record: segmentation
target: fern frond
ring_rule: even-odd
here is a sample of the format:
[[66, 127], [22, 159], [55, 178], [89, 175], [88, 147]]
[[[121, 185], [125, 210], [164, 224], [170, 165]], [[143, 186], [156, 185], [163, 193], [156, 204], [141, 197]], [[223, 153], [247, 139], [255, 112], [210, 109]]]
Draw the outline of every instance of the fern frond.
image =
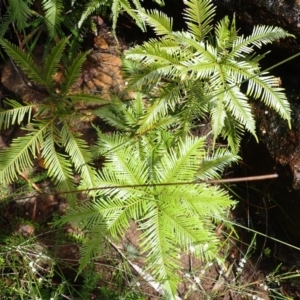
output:
[[29, 123], [31, 119], [31, 117], [32, 109], [36, 106], [35, 104], [31, 104], [24, 106], [18, 102], [14, 100], [5, 100], [5, 103], [12, 107], [11, 109], [0, 109], [0, 128], [7, 129], [12, 125], [16, 123], [20, 125], [24, 120], [26, 115], [27, 117], [27, 123]]
[[185, 20], [187, 20], [188, 29], [190, 33], [197, 37], [199, 41], [200, 41], [209, 34], [213, 27], [212, 25], [213, 19], [215, 15], [215, 7], [210, 0], [201, 0], [203, 1], [195, 0], [188, 0], [184, 2], [187, 8], [185, 8], [183, 13]]
[[184, 141], [180, 140], [176, 149], [170, 149], [169, 153], [166, 153], [164, 157], [162, 158], [161, 163], [156, 166], [156, 173], [158, 176], [157, 180], [159, 183], [163, 179], [162, 183], [167, 182], [171, 182], [192, 181], [194, 177], [197, 167], [198, 162], [205, 155], [204, 148], [204, 138], [197, 139], [190, 137], [186, 137]]
[[[146, 164], [137, 164], [138, 159], [137, 153], [133, 153], [131, 148], [128, 144], [128, 139], [124, 139], [124, 137], [117, 134], [110, 136], [105, 135], [100, 132], [98, 132], [99, 140], [98, 145], [102, 150], [102, 152], [106, 154], [107, 160], [110, 164], [110, 165], [115, 167], [114, 174], [110, 175], [105, 173], [105, 177], [116, 176], [117, 181], [125, 183], [131, 182], [131, 184], [141, 184], [145, 182], [147, 177], [146, 168]], [[116, 148], [126, 142], [127, 143], [126, 148]], [[104, 180], [103, 173], [99, 176]]]
[[4, 36], [7, 32], [9, 28], [9, 26], [13, 20], [12, 19], [9, 13], [4, 14], [6, 15], [2, 15], [2, 17], [0, 27], [0, 37], [4, 37]]
[[246, 37], [242, 36], [239, 37], [234, 41], [232, 49], [231, 54], [235, 56], [240, 56], [243, 52], [248, 54], [253, 51], [252, 45], [260, 48], [264, 45], [271, 43], [279, 39], [289, 37], [295, 37], [286, 31], [279, 27], [269, 26], [260, 25], [254, 27], [251, 35]]
[[212, 128], [214, 139], [215, 140], [220, 133], [222, 129], [224, 126], [224, 122], [226, 117], [226, 113], [224, 109], [223, 97], [221, 95], [223, 91], [218, 91], [215, 93], [219, 96], [214, 97], [212, 102], [214, 103], [210, 109], [211, 118]]
[[173, 22], [172, 18], [169, 18], [167, 15], [160, 11], [156, 10], [149, 10], [144, 12], [143, 10], [139, 10], [138, 13], [141, 19], [145, 21], [149, 26], [153, 28], [153, 29], [157, 36], [163, 35], [167, 35], [171, 33], [172, 32]]
[[[163, 204], [159, 206], [151, 205], [149, 211], [145, 216], [145, 220], [148, 220], [139, 228], [144, 232], [141, 237], [141, 245], [143, 252], [148, 256], [146, 261], [150, 270], [155, 278], [161, 283], [167, 298], [168, 299], [173, 299], [177, 287], [179, 282], [179, 277], [177, 272], [179, 263], [176, 254], [178, 250], [175, 246], [174, 239], [174, 234], [172, 237], [170, 231], [171, 227], [169, 222], [169, 215], [164, 208]], [[163, 209], [160, 214], [159, 209]], [[151, 267], [155, 269], [150, 269]]]
[[41, 149], [41, 155], [44, 159], [45, 169], [46, 167], [48, 176], [52, 179], [56, 186], [57, 191], [66, 192], [66, 197], [72, 207], [74, 207], [76, 202], [76, 193], [74, 193], [75, 187], [74, 180], [74, 176], [72, 170], [72, 165], [69, 160], [67, 156], [59, 153], [56, 148], [54, 141], [57, 140], [57, 136], [59, 136], [59, 132], [54, 128], [52, 123], [52, 125], [49, 129], [47, 134], [44, 138], [44, 142]]
[[[237, 154], [240, 148], [240, 146], [241, 140], [245, 130], [244, 129], [243, 125], [238, 122], [235, 118], [228, 114], [227, 114], [224, 122], [224, 126], [221, 131], [221, 135], [226, 139], [228, 140], [228, 143], [231, 149], [234, 154]], [[253, 136], [258, 140], [256, 134]]]
[[241, 92], [239, 88], [235, 87], [228, 86], [227, 90], [224, 93], [225, 98], [227, 96], [227, 100], [225, 105], [227, 110], [241, 123], [242, 123], [247, 130], [253, 135], [255, 136], [256, 129], [255, 122], [254, 118], [252, 114], [250, 104], [249, 106], [248, 98]]
[[62, 93], [63, 95], [67, 94], [70, 88], [76, 81], [80, 73], [82, 66], [82, 65], [90, 51], [86, 51], [88, 52], [81, 53], [73, 60], [72, 64], [68, 67], [66, 71], [65, 76], [62, 83]]
[[274, 109], [283, 119], [287, 120], [290, 128], [291, 126], [291, 110], [288, 102], [285, 93], [283, 93], [284, 89], [278, 87], [278, 80], [273, 76], [263, 76], [269, 73], [262, 73], [261, 75], [253, 78], [249, 79], [248, 84], [247, 94], [256, 98], [261, 98], [262, 101], [266, 103], [266, 105]]
[[86, 5], [84, 10], [78, 23], [78, 28], [81, 28], [83, 24], [83, 23], [88, 17], [89, 16], [102, 5], [105, 5], [106, 1], [107, 0], [90, 0]]
[[124, 120], [122, 117], [122, 116], [115, 112], [111, 106], [106, 106], [104, 107], [103, 107], [92, 112], [94, 113], [94, 114], [103, 120], [108, 124], [111, 126], [112, 126], [119, 130], [126, 131], [128, 130], [128, 128], [124, 122]]
[[24, 72], [33, 82], [46, 86], [46, 82], [39, 67], [35, 64], [31, 56], [25, 53], [16, 46], [7, 40], [3, 38], [0, 38], [0, 44], [4, 49], [5, 51], [15, 62]]
[[9, 6], [8, 8], [11, 20], [17, 24], [17, 29], [19, 30], [23, 30], [26, 26], [27, 28], [27, 21], [30, 16], [32, 13], [30, 6], [33, 2], [33, 0], [8, 0]]
[[225, 167], [227, 167], [236, 162], [241, 158], [237, 155], [233, 155], [232, 152], [226, 149], [219, 148], [215, 150], [215, 151], [212, 155], [204, 157], [201, 162], [200, 167], [197, 172], [197, 178], [203, 180], [211, 179], [216, 178], [220, 178]]
[[54, 47], [53, 47], [51, 52], [46, 58], [45, 63], [43, 69], [44, 77], [46, 82], [46, 86], [50, 88], [53, 83], [53, 76], [57, 70], [59, 66], [59, 63], [61, 59], [62, 55], [68, 41], [68, 38], [64, 38]]
[[[37, 156], [37, 152], [40, 147], [43, 143], [43, 137], [46, 132], [50, 122], [48, 123], [40, 123], [37, 127], [37, 129], [33, 129], [30, 133], [23, 137], [19, 137], [13, 140], [10, 147], [5, 149], [0, 152], [0, 182], [5, 183], [12, 183], [18, 176], [18, 174], [24, 171], [28, 168], [33, 166], [32, 160]], [[30, 126], [34, 126], [32, 123]]]
[[96, 174], [94, 168], [90, 166], [91, 160], [92, 159], [90, 151], [88, 150], [88, 146], [86, 142], [78, 137], [78, 134], [74, 133], [67, 123], [65, 122], [60, 132], [62, 144], [65, 148], [65, 149], [74, 165], [76, 171], [82, 176], [82, 180], [85, 181], [86, 185], [90, 188], [96, 187], [95, 182]]
[[57, 29], [59, 26], [62, 18], [61, 14], [63, 7], [63, 1], [61, 0], [42, 0], [42, 5], [45, 12], [45, 20], [50, 38], [54, 38], [56, 34]]
[[[113, 0], [113, 6], [112, 6], [115, 10], [112, 10], [112, 15], [113, 23], [112, 28], [115, 33], [117, 23], [117, 19], [120, 12], [122, 8], [136, 23], [139, 28], [143, 31], [145, 31], [145, 27], [143, 21], [141, 21], [138, 15], [135, 10], [142, 11], [142, 8], [139, 1], [134, 0], [133, 3], [135, 5], [135, 9], [133, 9], [133, 8], [128, 0]], [[116, 2], [115, 6], [114, 7], [114, 2]], [[119, 11], [116, 10], [117, 6]]]

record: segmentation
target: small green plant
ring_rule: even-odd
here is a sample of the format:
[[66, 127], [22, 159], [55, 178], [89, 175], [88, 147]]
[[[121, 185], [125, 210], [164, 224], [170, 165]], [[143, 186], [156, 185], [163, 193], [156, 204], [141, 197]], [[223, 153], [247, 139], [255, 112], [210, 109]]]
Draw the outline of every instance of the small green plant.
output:
[[255, 27], [249, 36], [238, 35], [234, 19], [225, 17], [214, 26], [212, 22], [215, 14], [215, 8], [210, 0], [186, 0], [183, 16], [188, 27], [187, 31], [172, 31], [172, 24], [173, 20], [163, 13], [156, 10], [139, 10], [138, 14], [143, 22], [153, 28], [158, 37], [128, 49], [125, 53], [124, 69], [130, 77], [129, 84], [130, 88], [141, 91], [147, 95], [151, 102], [151, 106], [143, 120], [143, 127], [145, 131], [154, 121], [173, 111], [179, 119], [181, 131], [183, 135], [189, 132], [194, 119], [202, 118], [209, 113], [214, 141], [220, 134], [227, 139], [233, 151], [237, 153], [242, 135], [245, 129], [256, 137], [255, 122], [249, 99], [259, 99], [277, 112], [291, 125], [290, 107], [283, 89], [279, 87], [278, 79], [261, 70], [258, 62], [266, 55], [257, 55], [254, 50], [282, 38], [292, 36], [282, 29], [277, 27], [260, 25]]
[[233, 204], [226, 192], [215, 186], [210, 186], [204, 183], [188, 185], [179, 183], [212, 178], [228, 164], [235, 162], [238, 158], [225, 149], [219, 149], [211, 158], [206, 155], [204, 138], [187, 137], [177, 141], [173, 134], [162, 130], [155, 130], [142, 136], [140, 142], [128, 142], [128, 136], [118, 133], [107, 135], [98, 131], [99, 139], [97, 143], [98, 154], [106, 156], [104, 165], [95, 182], [99, 190], [91, 191], [95, 199], [76, 208], [71, 209], [56, 224], [71, 222], [87, 233], [81, 249], [81, 257], [80, 271], [101, 251], [100, 245], [104, 238], [111, 238], [117, 240], [124, 235], [131, 219], [137, 222], [139, 228], [143, 233], [140, 239], [140, 246], [143, 252], [147, 257], [146, 261], [147, 269], [159, 283], [163, 285], [166, 297], [173, 298], [180, 280], [177, 272], [180, 266], [178, 255], [182, 251], [189, 251], [201, 258], [210, 260], [218, 256], [218, 249], [219, 241], [214, 230], [214, 222], [225, 222], [228, 207]]
[[[30, 79], [29, 85], [34, 86], [38, 85], [45, 95], [43, 99], [32, 99], [32, 103], [27, 103], [25, 106], [15, 100], [9, 100], [5, 101], [7, 108], [0, 111], [0, 128], [6, 129], [15, 124], [22, 124], [25, 136], [15, 138], [9, 148], [0, 151], [0, 183], [4, 184], [12, 182], [17, 179], [19, 174], [32, 167], [34, 159], [41, 159], [49, 177], [53, 180], [58, 191], [73, 192], [75, 188], [74, 172], [80, 173], [82, 180], [87, 181], [90, 187], [94, 187], [95, 170], [91, 165], [91, 154], [86, 143], [81, 137], [76, 125], [81, 116], [80, 112], [74, 108], [74, 104], [81, 102], [103, 104], [108, 103], [97, 96], [82, 94], [69, 94], [69, 89], [78, 77], [82, 64], [89, 52], [80, 53], [69, 66], [65, 66], [64, 77], [60, 83], [54, 81], [53, 76], [57, 71], [65, 48], [69, 40], [65, 38], [56, 45], [46, 59], [42, 70], [34, 62], [30, 55], [26, 54], [5, 39], [0, 39], [0, 44], [8, 54]], [[77, 196], [73, 193], [68, 193], [66, 197], [73, 205]]]

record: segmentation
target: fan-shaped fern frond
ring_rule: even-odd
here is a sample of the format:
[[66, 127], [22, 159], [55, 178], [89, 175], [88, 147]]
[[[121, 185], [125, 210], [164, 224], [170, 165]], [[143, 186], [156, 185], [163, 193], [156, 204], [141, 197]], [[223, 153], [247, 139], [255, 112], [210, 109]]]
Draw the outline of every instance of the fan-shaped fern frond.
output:
[[[290, 125], [290, 107], [283, 90], [276, 86], [274, 77], [265, 76], [260, 69], [259, 61], [264, 55], [256, 55], [253, 49], [282, 38], [292, 36], [281, 28], [269, 26], [256, 26], [250, 36], [238, 36], [234, 21], [225, 16], [215, 27], [214, 35], [212, 35], [212, 21], [215, 11], [211, 0], [187, 0], [184, 16], [188, 24], [188, 31], [174, 32], [167, 16], [145, 10], [141, 12], [142, 18], [161, 35], [160, 39], [153, 39], [138, 46], [133, 47], [125, 52], [125, 58], [134, 62], [130, 67], [129, 81], [130, 87], [145, 93], [149, 97], [151, 105], [148, 110], [149, 117], [144, 118], [146, 128], [151, 126], [151, 122], [156, 120], [158, 116], [165, 116], [169, 113], [178, 112], [177, 117], [183, 132], [188, 133], [194, 119], [203, 116], [204, 111], [210, 115], [214, 140], [222, 133], [230, 140], [230, 144], [234, 149], [238, 149], [238, 142], [243, 131], [240, 126], [235, 126], [239, 123], [255, 136], [255, 123], [249, 102], [249, 97], [259, 98], [263, 102], [277, 111]], [[164, 97], [164, 90], [172, 86], [177, 85], [177, 93], [174, 93], [172, 99]], [[189, 92], [195, 84], [201, 91], [196, 102], [194, 93], [191, 97]], [[224, 129], [226, 118], [233, 118], [238, 122]], [[246, 93], [241, 90], [241, 85], [248, 80], [248, 89]], [[136, 66], [136, 73], [132, 70]], [[203, 110], [199, 106], [203, 104]], [[198, 111], [199, 115], [194, 113]], [[233, 130], [237, 130], [236, 134]]]
[[[70, 87], [76, 80], [87, 53], [83, 53], [78, 55], [64, 74], [62, 92], [57, 93], [54, 89], [58, 86], [53, 77], [56, 72], [61, 61], [68, 39], [66, 38], [59, 41], [46, 58], [44, 67], [41, 71], [33, 62], [33, 58], [2, 38], [0, 42], [7, 54], [11, 56], [29, 78], [45, 87], [48, 93], [47, 97], [41, 101], [38, 99], [37, 103], [24, 106], [13, 100], [5, 101], [12, 108], [0, 111], [0, 126], [5, 129], [16, 122], [28, 124], [25, 130], [30, 133], [13, 141], [9, 148], [0, 152], [0, 181], [12, 182], [20, 172], [33, 165], [33, 159], [38, 156], [43, 158], [47, 174], [53, 181], [59, 191], [64, 192], [71, 205], [75, 204], [76, 196], [75, 191], [74, 172], [78, 172], [87, 188], [94, 188], [96, 173], [92, 165], [92, 156], [88, 146], [72, 126], [72, 119], [75, 115], [73, 104], [82, 101], [95, 104], [105, 104], [109, 102], [97, 96], [84, 94], [68, 95]], [[64, 153], [59, 152], [64, 148]]]
[[[98, 131], [99, 138], [97, 145], [106, 158], [103, 168], [97, 178], [96, 184], [100, 188], [97, 192], [96, 200], [82, 206], [78, 210], [72, 209], [58, 223], [74, 222], [86, 230], [87, 238], [82, 249], [81, 270], [97, 253], [98, 246], [103, 236], [118, 239], [128, 227], [131, 219], [136, 221], [142, 233], [140, 240], [140, 246], [146, 257], [147, 268], [162, 285], [165, 291], [165, 295], [169, 295], [171, 299], [174, 297], [179, 280], [178, 271], [180, 261], [177, 254], [183, 251], [188, 251], [192, 248], [196, 250], [195, 254], [203, 259], [211, 259], [217, 256], [218, 239], [215, 235], [211, 219], [224, 220], [226, 208], [232, 203], [227, 194], [218, 188], [205, 185], [184, 186], [175, 184], [159, 186], [154, 184], [180, 182], [194, 180], [201, 172], [201, 163], [206, 157], [204, 139], [189, 137], [176, 143], [176, 138], [170, 133], [158, 131], [154, 134], [147, 135], [140, 143], [134, 142], [123, 145], [127, 136], [118, 134], [106, 135]], [[218, 153], [203, 165], [202, 175], [210, 178], [229, 163], [233, 162], [236, 158], [230, 158], [229, 152]], [[135, 184], [144, 186], [130, 186]], [[223, 161], [221, 154], [225, 155]], [[92, 242], [96, 238], [97, 243]]]

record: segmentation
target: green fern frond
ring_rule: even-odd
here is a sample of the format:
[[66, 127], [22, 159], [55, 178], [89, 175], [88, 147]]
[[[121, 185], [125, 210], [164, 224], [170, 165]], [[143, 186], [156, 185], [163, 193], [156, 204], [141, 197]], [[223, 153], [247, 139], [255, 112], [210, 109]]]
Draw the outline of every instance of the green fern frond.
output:
[[12, 125], [16, 124], [16, 123], [20, 125], [24, 120], [26, 115], [27, 117], [27, 123], [29, 123], [31, 119], [31, 117], [32, 109], [37, 105], [33, 104], [30, 104], [26, 106], [21, 105], [20, 103], [14, 100], [6, 100], [5, 103], [13, 108], [9, 109], [0, 109], [0, 128], [7, 129]]
[[[252, 114], [250, 105], [248, 101], [248, 98], [241, 92], [239, 88], [235, 87], [230, 87], [229, 85], [227, 89], [228, 90], [223, 93], [225, 98], [224, 109], [226, 106], [226, 108], [232, 115], [237, 120], [253, 135], [255, 136], [256, 129], [255, 122], [254, 118]], [[226, 98], [227, 95], [227, 100]]]
[[15, 22], [17, 25], [18, 30], [23, 30], [26, 26], [27, 28], [27, 22], [28, 18], [32, 15], [32, 10], [31, 12], [30, 6], [33, 2], [33, 0], [8, 0], [9, 5], [8, 8], [10, 16], [10, 17], [14, 23]]
[[269, 26], [260, 25], [253, 28], [252, 34], [246, 37], [242, 36], [239, 37], [234, 41], [231, 53], [231, 55], [240, 56], [244, 53], [248, 54], [254, 51], [253, 46], [260, 48], [264, 45], [271, 43], [282, 38], [291, 37], [295, 37], [286, 31], [279, 27]]
[[201, 0], [203, 1], [195, 0], [189, 0], [184, 3], [188, 7], [184, 9], [183, 17], [187, 20], [188, 30], [201, 41], [205, 37], [210, 33], [213, 27], [212, 25], [213, 19], [215, 15], [215, 7], [210, 0]]
[[172, 18], [170, 18], [165, 14], [160, 11], [156, 10], [150, 10], [146, 11], [140, 10], [138, 13], [141, 19], [145, 21], [148, 25], [152, 27], [157, 36], [163, 35], [167, 35], [171, 33], [172, 32], [173, 22]]
[[111, 126], [112, 126], [119, 130], [126, 131], [128, 130], [128, 128], [124, 122], [122, 115], [117, 114], [114, 110], [114, 107], [108, 106], [104, 106], [106, 107], [103, 107], [92, 112], [94, 113], [94, 114], [103, 120], [108, 124]]
[[61, 0], [42, 0], [42, 5], [45, 12], [45, 20], [47, 27], [49, 35], [51, 38], [55, 37], [57, 29], [59, 26], [62, 19], [61, 12], [62, 14], [63, 5], [63, 1]]
[[45, 63], [43, 68], [44, 76], [46, 83], [46, 85], [49, 89], [53, 83], [53, 76], [57, 70], [62, 57], [62, 55], [68, 41], [68, 38], [64, 38], [54, 47], [53, 47], [51, 52], [46, 58]]
[[241, 158], [237, 155], [233, 155], [232, 152], [228, 151], [227, 149], [217, 148], [213, 154], [209, 156], [205, 157], [203, 157], [200, 167], [197, 172], [197, 178], [201, 180], [204, 180], [216, 178], [220, 178], [225, 167], [227, 167], [236, 162]]
[[78, 23], [78, 28], [81, 28], [84, 22], [88, 17], [89, 16], [102, 5], [105, 5], [106, 1], [107, 0], [90, 0], [86, 5], [84, 10]]
[[75, 83], [80, 73], [82, 66], [82, 65], [90, 51], [86, 51], [86, 52], [78, 54], [78, 55], [73, 61], [71, 65], [66, 69], [66, 73], [62, 83], [62, 93], [63, 95], [67, 94], [72, 85]]
[[214, 140], [218, 137], [221, 132], [221, 131], [224, 126], [224, 124], [226, 116], [226, 112], [224, 109], [223, 97], [221, 95], [223, 91], [222, 89], [220, 92], [218, 90], [217, 94], [219, 94], [219, 98], [218, 96], [213, 98], [213, 105], [210, 109], [211, 119], [212, 133], [213, 131]]
[[2, 15], [0, 26], [0, 37], [4, 37], [4, 36], [7, 32], [9, 28], [9, 26], [13, 20], [12, 19], [9, 13], [4, 14], [6, 15]]
[[39, 67], [35, 64], [31, 56], [25, 53], [16, 46], [7, 40], [3, 38], [0, 38], [0, 44], [4, 49], [5, 51], [15, 62], [25, 73], [33, 82], [46, 86], [46, 82]]
[[75, 133], [69, 125], [65, 122], [60, 132], [62, 144], [65, 148], [66, 151], [69, 155], [74, 165], [76, 171], [82, 176], [82, 180], [85, 181], [89, 188], [93, 188], [96, 186], [94, 181], [96, 176], [94, 168], [90, 166], [91, 161], [92, 159], [91, 154], [88, 150], [88, 145], [83, 139], [79, 139], [79, 135]]
[[249, 79], [248, 84], [247, 94], [254, 97], [255, 99], [260, 98], [268, 106], [272, 108], [284, 119], [288, 121], [289, 127], [291, 127], [291, 110], [285, 94], [283, 89], [278, 87], [278, 79], [273, 76], [263, 76], [269, 73], [262, 73], [261, 75], [253, 78]]
[[[34, 130], [33, 128], [30, 133], [23, 137], [19, 137], [14, 139], [10, 147], [5, 149], [0, 152], [0, 182], [5, 183], [11, 183], [17, 178], [20, 173], [24, 171], [28, 168], [33, 166], [33, 159], [36, 158], [38, 150], [43, 143], [43, 137], [45, 134], [50, 123], [39, 123]], [[34, 128], [34, 124], [28, 124]]]
[[115, 33], [117, 22], [118, 16], [121, 11], [121, 9], [125, 11], [136, 23], [139, 28], [143, 31], [145, 31], [145, 27], [144, 24], [138, 16], [138, 15], [135, 10], [141, 11], [142, 11], [142, 7], [141, 6], [140, 1], [134, 0], [132, 1], [135, 7], [135, 9], [132, 6], [128, 0], [113, 0], [113, 3], [112, 8], [115, 10], [112, 10], [112, 17], [113, 23], [112, 28]]
[[58, 153], [54, 142], [61, 133], [51, 124], [52, 126], [48, 128], [47, 136], [45, 135], [43, 144], [41, 150], [41, 155], [44, 159], [45, 169], [46, 167], [48, 176], [52, 179], [56, 186], [57, 191], [66, 192], [66, 197], [72, 207], [74, 207], [76, 202], [76, 193], [74, 193], [75, 188], [73, 171], [72, 169], [72, 165], [69, 160], [69, 158], [65, 155]]
[[[243, 126], [234, 118], [231, 115], [227, 114], [224, 122], [224, 126], [222, 130], [221, 129], [221, 134], [224, 138], [228, 140], [228, 143], [231, 149], [234, 154], [238, 153], [240, 146], [241, 140], [245, 130]], [[254, 136], [258, 141], [256, 134]]]

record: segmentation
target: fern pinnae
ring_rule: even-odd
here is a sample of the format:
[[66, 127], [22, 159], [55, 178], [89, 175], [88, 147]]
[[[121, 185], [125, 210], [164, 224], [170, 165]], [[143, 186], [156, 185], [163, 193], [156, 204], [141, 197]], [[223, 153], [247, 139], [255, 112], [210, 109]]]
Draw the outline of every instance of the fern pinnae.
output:
[[86, 5], [80, 19], [78, 23], [78, 28], [81, 28], [84, 22], [88, 17], [90, 15], [97, 9], [102, 5], [103, 5], [105, 0], [103, 2], [98, 0], [90, 0]]
[[239, 122], [243, 124], [248, 131], [252, 134], [255, 135], [256, 126], [255, 125], [255, 121], [253, 116], [251, 112], [251, 108], [248, 102], [248, 98], [242, 93], [240, 92], [239, 88], [235, 87], [230, 87], [230, 85], [224, 93], [225, 95], [228, 94], [228, 99], [227, 103], [226, 108]]
[[25, 73], [28, 77], [36, 83], [41, 85], [46, 86], [46, 82], [39, 67], [35, 64], [31, 56], [25, 53], [16, 46], [7, 40], [3, 38], [0, 38], [0, 44], [4, 49], [5, 51], [15, 62]]
[[44, 16], [48, 31], [50, 37], [53, 38], [55, 37], [57, 29], [58, 28], [62, 18], [61, 15], [62, 10], [63, 6], [63, 1], [61, 0], [42, 0], [42, 5], [45, 12], [45, 16]]
[[67, 157], [68, 156], [58, 153], [54, 143], [54, 141], [58, 139], [54, 136], [60, 133], [52, 126], [48, 128], [48, 134], [44, 137], [44, 142], [41, 149], [41, 154], [44, 159], [45, 168], [47, 169], [47, 174], [53, 181], [56, 186], [56, 190], [63, 192], [67, 192], [65, 196], [68, 201], [73, 208], [76, 202], [76, 193], [74, 193], [75, 187], [73, 175], [72, 166]]
[[153, 10], [145, 11], [145, 12], [142, 10], [138, 12], [140, 17], [150, 26], [152, 27], [157, 36], [164, 35], [169, 35], [172, 31], [173, 23], [173, 19], [168, 17], [167, 15], [162, 12], [157, 10]]
[[[128, 0], [118, 0], [120, 4], [120, 8], [122, 8], [136, 23], [136, 24], [143, 32], [146, 31], [144, 23], [138, 16], [136, 10], [140, 11], [142, 10], [142, 6], [140, 5], [139, 1], [134, 0], [132, 1], [135, 7], [135, 9], [133, 8]], [[114, 18], [114, 14], [113, 16], [113, 30], [115, 33], [117, 21], [117, 18]]]
[[273, 76], [257, 76], [249, 79], [248, 84], [248, 88], [247, 93], [255, 98], [260, 97], [262, 101], [279, 113], [283, 119], [287, 120], [290, 128], [291, 126], [291, 110], [285, 94], [281, 88], [274, 88], [274, 86], [278, 86], [278, 80]]
[[72, 64], [67, 68], [62, 84], [62, 94], [65, 95], [66, 95], [71, 87], [76, 81], [80, 73], [82, 66], [82, 65], [90, 51], [87, 51], [83, 53], [79, 53], [77, 57], [73, 60]]
[[215, 7], [210, 0], [192, 1], [189, 0], [185, 2], [187, 7], [184, 10], [183, 16], [188, 26], [188, 30], [194, 35], [201, 41], [208, 34], [209, 34], [213, 27], [212, 25], [213, 19], [215, 15]]
[[234, 41], [232, 49], [232, 53], [237, 56], [244, 52], [245, 53], [251, 53], [254, 49], [250, 46], [255, 46], [259, 48], [263, 45], [269, 44], [270, 43], [281, 38], [294, 37], [294, 36], [290, 34], [286, 31], [279, 27], [267, 26], [260, 25], [254, 27], [251, 35], [246, 37], [242, 36], [239, 37]]
[[[49, 123], [45, 122], [41, 123], [37, 125], [37, 128], [31, 131], [32, 132], [23, 137], [19, 137], [13, 140], [10, 148], [6, 148], [0, 152], [0, 182], [7, 183], [12, 183], [18, 176], [18, 174], [24, 171], [28, 168], [33, 166], [33, 160], [37, 155], [38, 150], [43, 143], [43, 136], [47, 130]], [[29, 126], [33, 126], [34, 129], [34, 124], [29, 124]]]
[[[237, 121], [232, 115], [227, 114], [226, 118], [225, 119], [224, 126], [221, 131], [221, 135], [226, 139], [227, 137], [228, 142], [233, 154], [237, 154], [239, 150], [242, 137], [244, 133], [244, 126]], [[256, 134], [254, 136], [258, 141]]]
[[109, 107], [104, 107], [94, 111], [94, 114], [103, 120], [108, 124], [114, 127], [119, 130], [126, 131], [128, 130], [128, 128], [124, 122], [123, 118], [121, 117]]
[[52, 49], [51, 53], [46, 58], [43, 70], [44, 75], [46, 84], [46, 86], [52, 90], [53, 80], [53, 76], [56, 72], [59, 66], [59, 63], [62, 57], [62, 55], [68, 41], [68, 38], [64, 38], [55, 45]]
[[238, 161], [241, 158], [237, 155], [233, 155], [233, 153], [227, 149], [218, 148], [210, 155], [204, 156], [200, 163], [199, 168], [197, 171], [197, 176], [196, 174], [197, 179], [204, 180], [219, 178], [220, 178], [225, 167], [227, 167]]
[[6, 109], [4, 110], [0, 109], [0, 128], [7, 129], [12, 125], [16, 124], [16, 123], [20, 125], [24, 120], [26, 115], [27, 115], [27, 123], [29, 123], [31, 119], [31, 117], [32, 109], [36, 106], [35, 104], [31, 104], [24, 106], [18, 102], [14, 100], [8, 99], [9, 100], [5, 100], [5, 104], [6, 104], [12, 107], [13, 108]]
[[10, 0], [9, 3], [9, 8], [8, 6], [10, 16], [12, 20], [12, 21], [16, 23], [19, 30], [23, 30], [28, 25], [27, 21], [30, 16], [32, 13], [30, 6], [32, 4], [33, 0]]
[[62, 144], [65, 148], [66, 151], [69, 155], [74, 165], [76, 171], [80, 173], [83, 179], [89, 186], [89, 188], [95, 188], [95, 182], [96, 174], [94, 168], [89, 165], [92, 159], [91, 154], [88, 150], [88, 146], [86, 142], [79, 138], [78, 134], [74, 133], [70, 127], [65, 123], [61, 130]]

